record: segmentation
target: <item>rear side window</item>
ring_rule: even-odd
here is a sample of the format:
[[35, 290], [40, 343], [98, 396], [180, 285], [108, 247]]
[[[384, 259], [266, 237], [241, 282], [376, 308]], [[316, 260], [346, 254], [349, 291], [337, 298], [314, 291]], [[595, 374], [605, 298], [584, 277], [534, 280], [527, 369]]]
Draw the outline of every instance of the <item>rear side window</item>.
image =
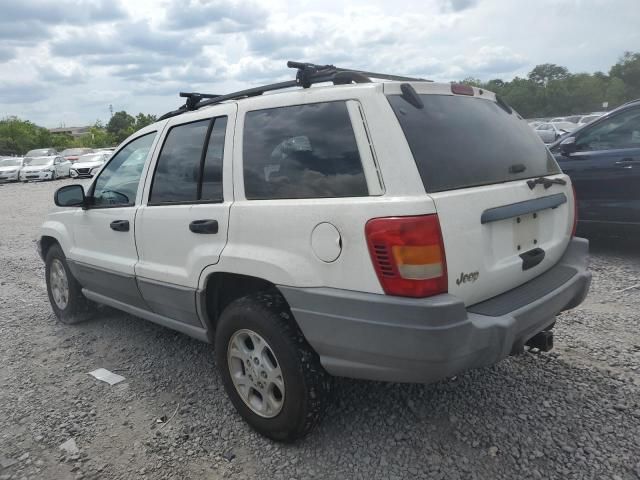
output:
[[248, 112], [245, 119], [243, 149], [245, 195], [247, 199], [271, 199], [367, 196], [368, 192], [364, 173], [347, 107], [345, 102], [328, 102]]
[[493, 101], [465, 96], [431, 95], [420, 95], [425, 108], [419, 109], [406, 102], [400, 95], [389, 95], [388, 99], [399, 121], [412, 152], [427, 193], [512, 181], [520, 179], [560, 173], [559, 167], [536, 133], [514, 113], [509, 113]]
[[216, 119], [211, 131], [204, 162], [202, 176], [201, 199], [211, 201], [222, 201], [223, 196], [222, 185], [222, 172], [224, 149], [224, 144], [227, 122], [227, 117], [221, 117]]
[[167, 135], [157, 162], [149, 198], [149, 205], [175, 203], [193, 203], [203, 201], [222, 201], [222, 164], [226, 126], [226, 117], [213, 118], [172, 127]]

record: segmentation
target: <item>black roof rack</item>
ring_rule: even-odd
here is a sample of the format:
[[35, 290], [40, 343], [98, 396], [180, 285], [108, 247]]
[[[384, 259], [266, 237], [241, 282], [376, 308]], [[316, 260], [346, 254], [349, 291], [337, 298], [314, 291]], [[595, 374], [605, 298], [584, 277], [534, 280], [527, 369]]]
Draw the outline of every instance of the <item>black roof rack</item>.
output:
[[295, 87], [309, 88], [312, 84], [331, 82], [335, 84], [366, 83], [371, 82], [371, 78], [396, 81], [431, 81], [425, 79], [371, 72], [358, 70], [339, 68], [332, 65], [319, 65], [308, 63], [289, 61], [287, 67], [297, 69], [295, 80], [286, 81], [248, 89], [223, 95], [205, 94], [193, 92], [181, 92], [180, 97], [187, 98], [185, 104], [177, 109], [161, 116], [158, 120], [162, 120], [207, 106], [234, 99], [238, 99], [261, 95], [266, 92]]

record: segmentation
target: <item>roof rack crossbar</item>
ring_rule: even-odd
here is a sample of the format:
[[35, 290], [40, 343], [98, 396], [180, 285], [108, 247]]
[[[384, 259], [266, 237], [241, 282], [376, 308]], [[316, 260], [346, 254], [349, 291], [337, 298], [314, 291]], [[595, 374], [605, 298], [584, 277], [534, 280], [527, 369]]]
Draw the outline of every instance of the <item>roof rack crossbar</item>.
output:
[[[340, 84], [354, 82], [358, 83], [370, 81], [370, 77], [379, 79], [397, 81], [430, 81], [425, 79], [371, 72], [352, 69], [339, 68], [332, 65], [319, 65], [308, 63], [289, 61], [286, 66], [297, 69], [296, 79], [243, 90], [223, 95], [180, 92], [180, 96], [187, 99], [184, 105], [176, 110], [166, 113], [158, 119], [161, 120], [182, 114], [182, 113], [229, 100], [261, 95], [267, 92], [295, 87], [309, 88], [313, 84], [329, 82]], [[349, 76], [343, 74], [354, 74]]]

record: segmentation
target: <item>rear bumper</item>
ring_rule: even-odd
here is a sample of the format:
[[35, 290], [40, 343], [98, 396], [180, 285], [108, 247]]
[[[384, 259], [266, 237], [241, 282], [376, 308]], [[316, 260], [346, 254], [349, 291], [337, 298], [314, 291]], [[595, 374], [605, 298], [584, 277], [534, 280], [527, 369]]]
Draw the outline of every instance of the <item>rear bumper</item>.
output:
[[422, 299], [413, 299], [325, 288], [302, 288], [280, 287], [305, 337], [318, 354], [325, 369], [332, 375], [375, 380], [401, 382], [430, 382], [453, 375], [465, 370], [494, 364], [522, 345], [530, 338], [551, 325], [559, 312], [579, 305], [586, 298], [592, 276], [588, 270], [588, 240], [574, 238], [558, 264], [535, 279], [508, 292], [468, 308], [456, 297], [448, 294]]

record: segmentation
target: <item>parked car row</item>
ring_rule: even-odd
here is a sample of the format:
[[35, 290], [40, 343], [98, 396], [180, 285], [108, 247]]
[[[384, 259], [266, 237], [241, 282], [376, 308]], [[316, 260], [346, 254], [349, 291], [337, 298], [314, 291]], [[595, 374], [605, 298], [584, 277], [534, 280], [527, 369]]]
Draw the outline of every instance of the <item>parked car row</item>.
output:
[[64, 177], [81, 178], [91, 178], [111, 156], [112, 151], [98, 151], [79, 155], [74, 163], [61, 155], [51, 154], [51, 149], [30, 150], [25, 157], [0, 157], [0, 182], [15, 181], [34, 181], [53, 180]]
[[101, 152], [113, 153], [115, 149], [114, 147], [94, 149], [90, 148], [70, 148], [59, 152], [54, 148], [49, 147], [47, 148], [41, 148], [28, 151], [24, 158], [31, 158], [47, 156], [60, 156], [73, 163], [79, 160], [83, 155]]
[[543, 120], [532, 120], [528, 122], [545, 143], [550, 144], [564, 137], [575, 130], [596, 120], [607, 112], [592, 112], [594, 113], [583, 115], [575, 115], [564, 117], [556, 117], [547, 121]]

